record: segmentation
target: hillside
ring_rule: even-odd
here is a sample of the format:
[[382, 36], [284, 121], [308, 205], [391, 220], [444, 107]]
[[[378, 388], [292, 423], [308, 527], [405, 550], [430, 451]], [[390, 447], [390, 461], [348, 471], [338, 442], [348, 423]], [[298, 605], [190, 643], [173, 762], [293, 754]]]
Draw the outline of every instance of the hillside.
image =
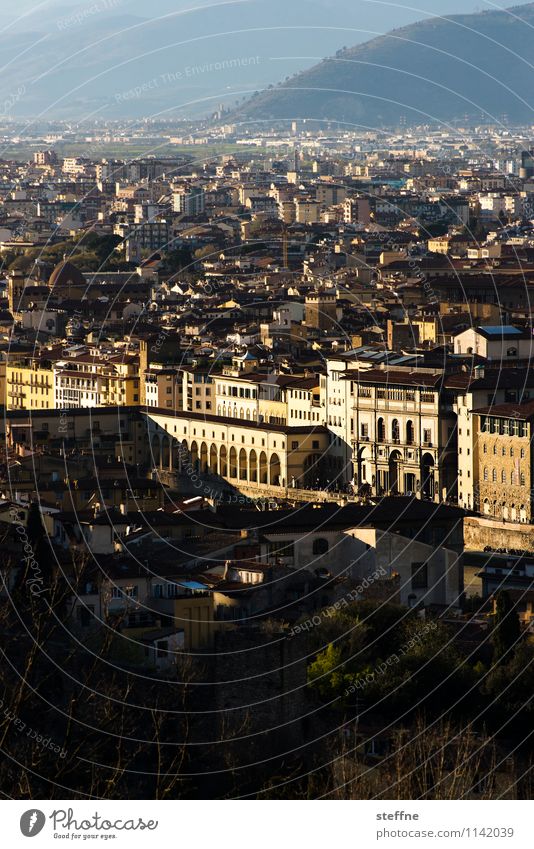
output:
[[[0, 119], [23, 116], [74, 119], [89, 116], [131, 118], [175, 114], [182, 116], [209, 114], [222, 102], [236, 106], [243, 98], [313, 64], [339, 48], [368, 38], [370, 33], [384, 32], [381, 5], [355, 3], [351, 0], [231, 0], [203, 0], [193, 3], [182, 0], [109, 0], [105, 2], [68, 4], [65, 0], [49, 0], [45, 14], [36, 0], [25, 0], [24, 10], [34, 5], [36, 10], [5, 29], [0, 26]], [[417, 19], [417, 12], [401, 8], [391, 11], [397, 26]], [[0, 16], [10, 10], [1, 9]]]
[[262, 120], [303, 118], [341, 121], [370, 127], [397, 124], [402, 117], [408, 124], [419, 124], [431, 121], [448, 121], [468, 115], [470, 119], [501, 120], [505, 113], [510, 121], [534, 123], [534, 3], [511, 9], [428, 19], [393, 30], [385, 35], [344, 50], [277, 86], [252, 97], [234, 116], [236, 120]]

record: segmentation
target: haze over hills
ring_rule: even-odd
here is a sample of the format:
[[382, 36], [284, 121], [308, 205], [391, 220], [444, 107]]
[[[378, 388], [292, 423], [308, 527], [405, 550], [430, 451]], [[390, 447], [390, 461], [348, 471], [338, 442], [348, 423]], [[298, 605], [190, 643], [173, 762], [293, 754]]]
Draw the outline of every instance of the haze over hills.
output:
[[534, 3], [510, 9], [429, 19], [411, 24], [338, 53], [276, 87], [252, 98], [234, 117], [240, 121], [303, 118], [340, 121], [371, 127], [432, 121], [449, 121], [462, 118], [534, 123]]
[[[63, 0], [22, 0], [15, 7], [0, 9], [0, 117], [33, 117], [77, 119], [95, 115], [105, 118], [139, 118], [158, 114], [187, 116], [210, 114], [220, 102], [235, 106], [238, 101], [314, 64], [348, 44], [356, 44], [384, 31], [387, 25], [404, 25], [424, 15], [462, 8], [462, 0], [424, 0], [423, 11], [371, 0], [265, 0], [156, 0], [148, 5], [145, 0], [100, 0], [71, 4]], [[256, 56], [255, 63], [242, 62]]]

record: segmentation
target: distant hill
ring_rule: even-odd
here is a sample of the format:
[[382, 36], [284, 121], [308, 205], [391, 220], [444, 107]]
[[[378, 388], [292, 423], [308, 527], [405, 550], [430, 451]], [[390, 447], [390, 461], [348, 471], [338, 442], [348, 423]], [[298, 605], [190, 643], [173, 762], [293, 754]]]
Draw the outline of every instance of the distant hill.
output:
[[[383, 4], [348, 0], [158, 0], [106, 0], [101, 2], [62, 0], [20, 0], [14, 4], [3, 3], [0, 13], [0, 118], [27, 117], [78, 119], [88, 116], [138, 118], [160, 114], [186, 116], [211, 114], [221, 102], [234, 106], [253, 93], [308, 67], [344, 45], [355, 44], [385, 30]], [[401, 6], [388, 9], [390, 25], [405, 25], [422, 14]], [[444, 8], [461, 8], [479, 0], [423, 0], [429, 12]]]
[[473, 120], [486, 119], [500, 121], [505, 114], [511, 122], [534, 123], [534, 2], [504, 11], [492, 11], [428, 19], [405, 26], [351, 48], [339, 51], [333, 56], [277, 86], [254, 96], [233, 114], [236, 121], [302, 118], [343, 121], [373, 128], [385, 125], [397, 125], [401, 119], [409, 124], [461, 119], [466, 115]]

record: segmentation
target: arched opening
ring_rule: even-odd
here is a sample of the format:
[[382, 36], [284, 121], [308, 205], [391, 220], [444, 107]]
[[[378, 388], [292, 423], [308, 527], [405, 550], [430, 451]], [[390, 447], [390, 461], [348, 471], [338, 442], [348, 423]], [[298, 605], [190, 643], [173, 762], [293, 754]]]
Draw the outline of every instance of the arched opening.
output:
[[422, 473], [421, 490], [424, 497], [428, 499], [433, 499], [435, 491], [434, 470], [434, 458], [428, 453], [423, 455], [422, 460]]
[[260, 454], [260, 461], [259, 465], [260, 469], [260, 484], [268, 484], [268, 469], [267, 458], [266, 453], [262, 451]]
[[161, 450], [162, 450], [161, 461], [163, 468], [167, 469], [170, 465], [170, 441], [168, 437], [163, 437], [162, 441]]
[[257, 455], [255, 450], [251, 450], [249, 458], [250, 470], [250, 482], [258, 482], [258, 466]]
[[409, 419], [406, 424], [406, 443], [409, 445], [413, 445], [415, 440], [415, 431], [413, 422]]
[[197, 442], [193, 441], [191, 445], [190, 454], [191, 452], [191, 463], [194, 471], [199, 471], [199, 454]]
[[225, 446], [222, 446], [220, 450], [220, 475], [223, 477], [227, 477], [228, 473], [227, 456], [227, 450]]
[[248, 476], [247, 473], [247, 454], [244, 448], [241, 448], [239, 455], [239, 479], [245, 481], [246, 481]]
[[389, 464], [389, 489], [392, 494], [398, 494], [399, 490], [399, 467], [401, 460], [401, 455], [399, 451], [395, 451], [390, 455]]
[[379, 418], [377, 422], [377, 442], [385, 442], [385, 424], [383, 418]]
[[270, 460], [270, 470], [269, 475], [270, 479], [269, 481], [270, 485], [277, 486], [281, 485], [280, 477], [281, 471], [280, 461], [278, 456], [276, 453], [271, 455]]
[[154, 466], [158, 466], [160, 461], [161, 451], [159, 438], [155, 434], [152, 439], [151, 448], [152, 457], [152, 461]]
[[323, 538], [318, 538], [313, 541], [312, 554], [318, 556], [322, 556], [328, 553], [329, 549], [329, 543], [327, 539]]
[[395, 444], [400, 444], [400, 427], [398, 419], [393, 419], [391, 428], [392, 436], [392, 442]]
[[236, 448], [232, 447], [229, 454], [229, 478], [233, 479], [237, 478], [237, 455]]
[[366, 447], [360, 448], [355, 459], [354, 470], [354, 486], [356, 487], [356, 491], [361, 492], [363, 487], [366, 487], [366, 492], [370, 483], [370, 477], [366, 463], [366, 459], [370, 461], [370, 450], [367, 446]]
[[217, 452], [217, 447], [213, 444], [210, 449], [210, 455], [209, 464], [210, 472], [213, 474], [217, 474], [218, 470], [218, 466], [217, 459], [218, 461]]
[[200, 453], [200, 469], [201, 473], [206, 473], [208, 469], [208, 449], [207, 444], [203, 442], [201, 446]]

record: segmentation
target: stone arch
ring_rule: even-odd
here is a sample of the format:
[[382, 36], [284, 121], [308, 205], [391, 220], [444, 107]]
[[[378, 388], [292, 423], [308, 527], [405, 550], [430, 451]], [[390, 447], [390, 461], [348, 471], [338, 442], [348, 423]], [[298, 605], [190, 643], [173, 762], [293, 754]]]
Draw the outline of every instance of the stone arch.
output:
[[434, 495], [435, 482], [434, 477], [434, 459], [431, 454], [425, 453], [422, 458], [421, 463], [421, 468], [422, 472], [421, 477], [421, 489], [423, 496], [429, 499], [433, 499]]
[[281, 467], [280, 460], [278, 454], [274, 453], [270, 456], [269, 465], [269, 481], [270, 485], [278, 486], [281, 485]]
[[242, 448], [239, 453], [239, 480], [247, 481], [248, 477], [248, 473], [247, 454], [246, 449]]
[[224, 445], [220, 447], [220, 452], [219, 456], [220, 462], [219, 472], [222, 477], [227, 477], [228, 473], [227, 454], [227, 450]]
[[268, 469], [267, 458], [266, 454], [263, 450], [260, 454], [259, 464], [260, 482], [262, 484], [268, 484]]
[[194, 471], [198, 471], [199, 467], [199, 451], [197, 441], [192, 441], [190, 450], [191, 458], [191, 464]]
[[210, 449], [209, 456], [209, 469], [212, 474], [218, 474], [218, 456], [217, 447], [213, 444]]
[[258, 461], [256, 451], [252, 449], [249, 456], [249, 469], [250, 467], [249, 480], [252, 482], [258, 482]]
[[201, 473], [205, 473], [208, 469], [208, 448], [207, 443], [203, 442], [200, 449], [200, 469]]
[[237, 453], [235, 447], [232, 446], [229, 453], [229, 477], [233, 479], [237, 478], [238, 469], [237, 468]]
[[157, 435], [153, 435], [151, 443], [151, 451], [153, 463], [154, 466], [158, 466], [160, 462], [161, 452], [161, 446], [159, 437]]
[[161, 463], [162, 467], [166, 469], [170, 467], [170, 463], [171, 445], [170, 439], [167, 435], [162, 438], [161, 449]]
[[401, 454], [398, 450], [392, 452], [389, 459], [389, 489], [392, 494], [399, 494], [399, 470], [402, 458]]

